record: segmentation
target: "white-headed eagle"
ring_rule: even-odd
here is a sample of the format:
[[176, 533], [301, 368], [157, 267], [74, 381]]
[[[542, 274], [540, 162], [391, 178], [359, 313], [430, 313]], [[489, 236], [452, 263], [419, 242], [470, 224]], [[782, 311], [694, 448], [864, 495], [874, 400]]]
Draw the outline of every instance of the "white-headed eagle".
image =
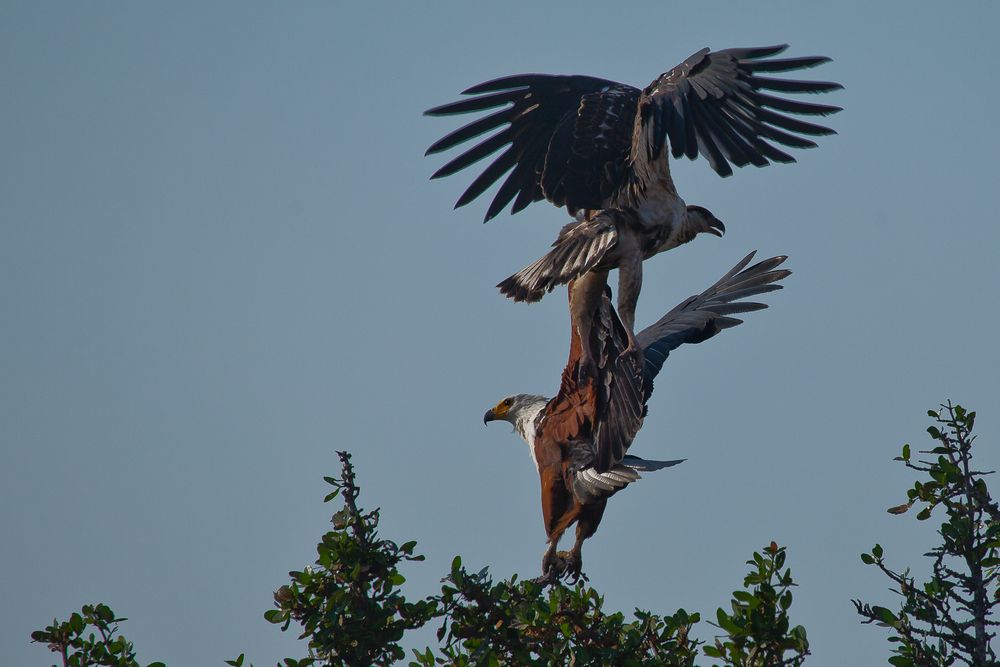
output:
[[[487, 222], [512, 202], [512, 214], [544, 198], [579, 218], [564, 228], [548, 255], [498, 285], [504, 294], [517, 300], [536, 301], [553, 288], [587, 272], [620, 268], [618, 310], [631, 339], [636, 301], [641, 288], [643, 259], [686, 242], [702, 231], [720, 236], [725, 228], [707, 208], [687, 205], [677, 193], [670, 174], [668, 155], [693, 159], [701, 154], [721, 177], [732, 174], [732, 167], [796, 161], [776, 145], [806, 149], [817, 145], [806, 137], [833, 134], [832, 129], [788, 115], [823, 116], [839, 111], [839, 107], [799, 101], [771, 93], [820, 93], [842, 88], [838, 83], [774, 78], [765, 75], [813, 67], [829, 61], [826, 57], [772, 58], [788, 47], [782, 46], [699, 51], [642, 89], [597, 77], [532, 74], [515, 75], [481, 83], [462, 92], [470, 98], [429, 109], [427, 115], [440, 116], [498, 109], [452, 132], [430, 146], [428, 154], [446, 151], [493, 130], [500, 130], [443, 165], [431, 178], [449, 176], [503, 149], [457, 200], [456, 207], [469, 203], [506, 175], [484, 216]], [[588, 323], [576, 322], [582, 333]]]
[[[685, 343], [698, 343], [742, 322], [733, 315], [767, 308], [765, 304], [742, 300], [782, 288], [777, 283], [791, 273], [778, 268], [787, 257], [772, 257], [745, 269], [755, 254], [750, 253], [709, 289], [687, 299], [636, 336], [638, 350], [627, 354], [628, 337], [606, 293], [602, 295], [590, 329], [591, 347], [597, 352], [596, 373], [579, 380], [581, 341], [575, 326], [571, 328], [571, 349], [558, 394], [552, 400], [539, 395], [518, 394], [507, 397], [485, 413], [483, 423], [501, 419], [510, 423], [527, 443], [540, 476], [542, 513], [548, 541], [542, 564], [542, 578], [549, 582], [564, 574], [580, 576], [582, 542], [595, 533], [609, 497], [640, 477], [639, 472], [661, 469], [682, 462], [646, 460], [626, 454], [645, 417], [654, 379], [671, 351]], [[564, 531], [576, 522], [576, 542], [569, 554], [557, 554], [557, 545]]]

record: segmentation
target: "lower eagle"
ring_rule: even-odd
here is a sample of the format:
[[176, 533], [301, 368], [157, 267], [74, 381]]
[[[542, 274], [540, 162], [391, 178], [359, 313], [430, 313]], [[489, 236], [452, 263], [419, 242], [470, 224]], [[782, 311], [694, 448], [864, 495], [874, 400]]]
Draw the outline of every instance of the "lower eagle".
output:
[[[626, 453], [645, 418], [654, 380], [671, 351], [686, 343], [699, 343], [743, 322], [734, 315], [768, 308], [766, 304], [743, 299], [783, 288], [778, 283], [791, 273], [779, 267], [787, 258], [779, 255], [746, 268], [756, 253], [750, 253], [711, 287], [677, 305], [660, 320], [635, 335], [635, 345], [630, 347], [631, 334], [618, 318], [606, 287], [591, 316], [586, 343], [593, 354], [594, 372], [579, 373], [584, 345], [577, 326], [571, 326], [570, 354], [555, 398], [521, 393], [507, 397], [484, 414], [484, 423], [497, 420], [509, 422], [526, 442], [540, 477], [542, 513], [548, 544], [542, 560], [542, 581], [553, 582], [562, 577], [577, 579], [582, 575], [582, 543], [596, 532], [609, 497], [641, 478], [639, 473], [663, 469], [683, 462], [646, 460]], [[556, 552], [561, 535], [576, 522], [576, 540], [570, 552]], [[570, 288], [570, 310], [573, 311], [573, 292]]]

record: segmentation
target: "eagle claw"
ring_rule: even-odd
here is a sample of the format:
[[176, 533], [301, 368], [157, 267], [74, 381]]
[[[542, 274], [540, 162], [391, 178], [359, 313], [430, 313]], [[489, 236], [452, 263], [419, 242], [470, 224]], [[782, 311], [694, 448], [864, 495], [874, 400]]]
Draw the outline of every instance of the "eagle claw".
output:
[[567, 580], [570, 584], [575, 584], [582, 580], [589, 583], [589, 578], [582, 571], [582, 559], [580, 554], [575, 551], [564, 551], [557, 553], [560, 569], [559, 578]]

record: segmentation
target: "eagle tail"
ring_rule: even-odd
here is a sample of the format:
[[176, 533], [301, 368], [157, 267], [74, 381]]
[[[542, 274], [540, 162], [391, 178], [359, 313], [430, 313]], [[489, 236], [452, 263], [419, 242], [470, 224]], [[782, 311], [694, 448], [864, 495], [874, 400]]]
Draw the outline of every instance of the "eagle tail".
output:
[[602, 214], [591, 221], [575, 221], [564, 226], [549, 252], [540, 259], [504, 280], [497, 285], [502, 294], [516, 301], [536, 302], [542, 299], [545, 294], [591, 270], [599, 264], [616, 244], [618, 239], [617, 230], [608, 216]]
[[572, 486], [574, 495], [582, 502], [592, 502], [599, 499], [609, 497], [627, 486], [641, 478], [640, 472], [648, 472], [678, 465], [686, 460], [663, 461], [655, 460], [647, 460], [631, 455], [625, 455], [620, 463], [616, 464], [604, 472], [598, 472], [593, 468], [587, 468], [577, 471], [573, 477]]
[[622, 458], [621, 464], [634, 470], [645, 472], [660, 470], [669, 467], [675, 466], [686, 461], [686, 459], [662, 461], [663, 460], [647, 460], [631, 455], [627, 455]]

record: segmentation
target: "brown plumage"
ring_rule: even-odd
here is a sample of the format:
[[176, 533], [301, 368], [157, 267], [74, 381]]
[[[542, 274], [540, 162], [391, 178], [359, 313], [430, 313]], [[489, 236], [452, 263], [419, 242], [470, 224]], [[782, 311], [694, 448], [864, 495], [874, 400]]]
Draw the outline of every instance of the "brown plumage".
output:
[[542, 573], [550, 573], [555, 562], [557, 545], [564, 531], [574, 523], [578, 523], [575, 544], [569, 556], [569, 570], [575, 574], [580, 572], [582, 542], [594, 533], [602, 516], [608, 495], [592, 498], [575, 494], [576, 477], [583, 469], [593, 467], [598, 473], [606, 473], [621, 461], [628, 446], [641, 426], [644, 412], [642, 357], [635, 348], [631, 354], [622, 354], [628, 345], [629, 337], [606, 296], [601, 294], [589, 329], [589, 348], [595, 352], [594, 373], [580, 373], [584, 347], [577, 326], [572, 326], [569, 358], [562, 374], [559, 393], [547, 406], [533, 445], [541, 483], [542, 512], [549, 545], [543, 558]]
[[[519, 394], [506, 398], [485, 414], [484, 421], [503, 420], [510, 422], [529, 445], [539, 474], [543, 519], [548, 543], [542, 563], [543, 578], [548, 581], [564, 573], [580, 575], [582, 543], [596, 532], [609, 497], [639, 478], [639, 472], [663, 469], [682, 461], [650, 461], [626, 453], [642, 424], [655, 378], [670, 352], [685, 343], [698, 343], [742, 322], [732, 315], [767, 308], [764, 304], [740, 300], [782, 288], [777, 283], [790, 273], [777, 268], [786, 258], [774, 257], [747, 268], [752, 252], [703, 293], [688, 298], [636, 337], [636, 346], [628, 352], [629, 335], [613, 309], [607, 290], [601, 294], [589, 319], [587, 342], [594, 353], [592, 373], [580, 373], [585, 346], [576, 325], [571, 326], [570, 350], [557, 395], [551, 399], [535, 395]], [[576, 540], [570, 552], [560, 556], [556, 550], [562, 534], [576, 522]], [[570, 287], [571, 311], [574, 284]]]

